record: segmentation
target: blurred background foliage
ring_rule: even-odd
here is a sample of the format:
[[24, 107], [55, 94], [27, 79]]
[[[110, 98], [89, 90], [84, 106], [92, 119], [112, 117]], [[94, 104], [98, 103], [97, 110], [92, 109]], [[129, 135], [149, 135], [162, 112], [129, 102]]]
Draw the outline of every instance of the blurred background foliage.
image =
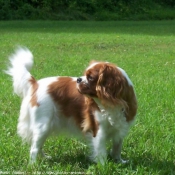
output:
[[41, 19], [50, 20], [156, 20], [171, 19], [175, 19], [175, 0], [0, 0], [0, 20], [26, 20], [24, 19], [33, 20]]

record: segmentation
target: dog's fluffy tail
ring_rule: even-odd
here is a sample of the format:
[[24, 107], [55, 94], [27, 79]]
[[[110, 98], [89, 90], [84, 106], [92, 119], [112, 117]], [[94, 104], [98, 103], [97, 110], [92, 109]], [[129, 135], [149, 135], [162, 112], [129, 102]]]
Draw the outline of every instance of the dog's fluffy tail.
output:
[[26, 48], [22, 48], [20, 47], [9, 57], [10, 63], [10, 65], [7, 71], [4, 71], [12, 77], [13, 83], [14, 92], [23, 99], [23, 100], [20, 111], [20, 115], [18, 121], [18, 134], [22, 137], [23, 141], [25, 141], [29, 143], [31, 142], [32, 132], [30, 129], [30, 118], [29, 111], [28, 98], [25, 98], [31, 86], [31, 82], [30, 81], [32, 76], [31, 76], [30, 72], [29, 72], [32, 67], [33, 63], [33, 56], [31, 52]]
[[13, 85], [14, 91], [16, 94], [22, 98], [25, 96], [30, 86], [30, 84], [29, 80], [31, 77], [31, 76], [30, 72], [29, 72], [32, 67], [33, 63], [33, 56], [31, 52], [26, 48], [21, 48], [21, 47], [17, 49], [14, 54], [12, 54], [9, 58], [11, 65], [6, 72], [8, 74], [12, 77], [13, 81]]

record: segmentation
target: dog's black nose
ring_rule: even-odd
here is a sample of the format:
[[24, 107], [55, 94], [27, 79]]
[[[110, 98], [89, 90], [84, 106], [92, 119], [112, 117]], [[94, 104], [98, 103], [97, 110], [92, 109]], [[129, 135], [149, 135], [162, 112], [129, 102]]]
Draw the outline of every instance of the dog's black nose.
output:
[[82, 80], [82, 78], [77, 78], [77, 83], [80, 83]]

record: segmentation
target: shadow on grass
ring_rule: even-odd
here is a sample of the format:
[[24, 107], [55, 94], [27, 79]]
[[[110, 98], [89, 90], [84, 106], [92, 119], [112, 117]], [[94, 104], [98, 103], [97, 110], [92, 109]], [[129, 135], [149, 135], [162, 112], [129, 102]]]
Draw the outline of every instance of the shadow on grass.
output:
[[152, 156], [151, 154], [147, 153], [143, 154], [145, 155], [139, 156], [131, 157], [131, 162], [129, 164], [130, 168], [131, 166], [133, 170], [137, 170], [137, 167], [144, 167], [144, 169], [148, 171], [150, 170], [150, 172], [159, 172], [160, 175], [170, 174], [174, 174], [175, 172], [175, 160], [171, 160], [173, 161], [162, 159], [162, 160]]
[[[137, 172], [140, 168], [144, 170], [145, 170], [145, 172], [159, 173], [160, 175], [171, 174], [175, 173], [175, 163], [173, 160], [171, 161], [163, 159], [161, 160], [157, 158], [152, 156], [152, 155], [148, 153], [141, 156], [136, 156], [130, 157], [130, 159], [129, 163], [125, 164], [121, 164], [122, 165], [118, 166], [119, 164], [117, 163], [116, 162], [117, 169], [126, 169], [130, 170], [135, 171]], [[90, 161], [90, 160], [86, 155], [79, 153], [76, 155], [71, 155], [63, 154], [60, 156], [56, 157], [56, 156], [49, 160], [48, 163], [51, 167], [55, 162], [61, 164], [61, 166], [66, 166], [68, 165], [77, 166], [81, 169], [87, 170], [90, 166], [95, 165], [94, 163]], [[115, 162], [109, 157], [108, 158], [109, 162], [114, 164], [115, 166]]]
[[64, 166], [70, 165], [75, 166], [76, 164], [79, 168], [84, 169], [88, 169], [90, 165], [94, 165], [93, 164], [90, 160], [86, 155], [80, 153], [80, 154], [75, 155], [71, 155], [63, 154], [60, 156], [51, 157], [53, 158], [48, 160], [48, 163], [51, 167], [54, 163], [58, 163]]

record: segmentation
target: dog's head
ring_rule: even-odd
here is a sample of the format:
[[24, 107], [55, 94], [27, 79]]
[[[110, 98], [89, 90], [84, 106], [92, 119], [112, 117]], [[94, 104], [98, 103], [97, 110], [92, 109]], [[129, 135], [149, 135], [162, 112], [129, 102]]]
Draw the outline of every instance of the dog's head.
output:
[[118, 104], [126, 105], [125, 102], [126, 94], [128, 93], [127, 90], [129, 86], [128, 82], [126, 78], [123, 74], [122, 69], [121, 69], [110, 63], [104, 62], [91, 62], [89, 66], [86, 70], [85, 72], [85, 76], [82, 77], [77, 79], [78, 89], [80, 93], [91, 97], [99, 99], [101, 103], [105, 106], [115, 106]]

